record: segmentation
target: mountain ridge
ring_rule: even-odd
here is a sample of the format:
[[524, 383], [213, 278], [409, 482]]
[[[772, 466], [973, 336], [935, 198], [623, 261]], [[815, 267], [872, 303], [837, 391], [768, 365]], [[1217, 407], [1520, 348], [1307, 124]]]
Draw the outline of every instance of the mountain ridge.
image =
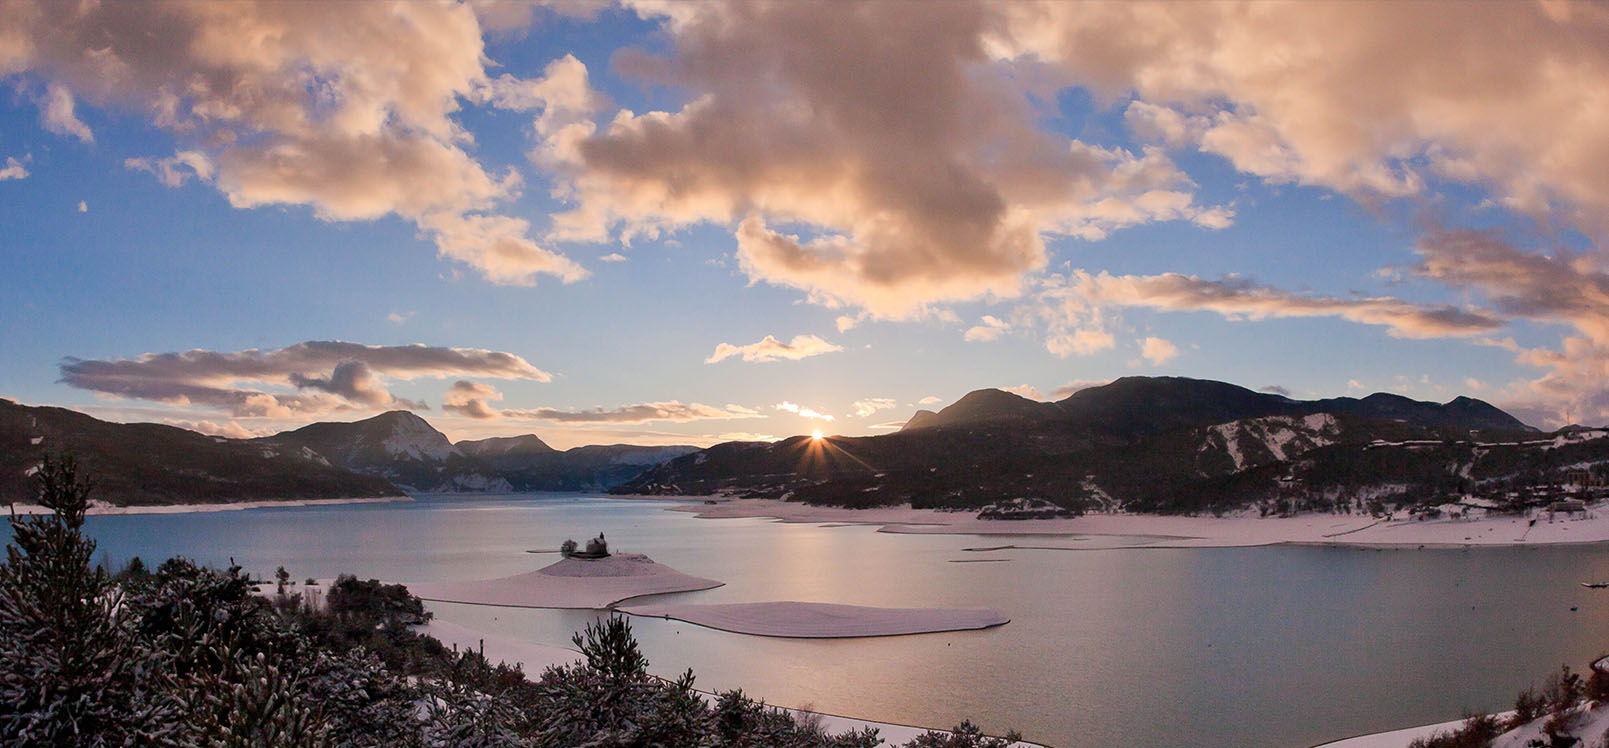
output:
[[[1127, 377], [1102, 386], [1083, 389], [1058, 402], [1042, 403], [999, 390], [977, 390], [936, 412], [923, 411], [898, 432], [870, 437], [792, 438], [754, 449], [723, 445], [649, 469], [616, 492], [685, 495], [720, 493], [852, 506], [899, 504], [958, 508], [1023, 497], [1042, 497], [1075, 509], [1124, 507], [1138, 511], [1194, 511], [1229, 508], [1276, 500], [1328, 507], [1363, 494], [1391, 495], [1409, 501], [1475, 481], [1556, 471], [1555, 455], [1543, 454], [1540, 433], [1492, 405], [1467, 397], [1438, 405], [1380, 392], [1369, 397], [1301, 401], [1221, 382], [1174, 377]], [[1586, 463], [1609, 462], [1609, 438], [1577, 449]], [[1422, 444], [1455, 444], [1442, 462], [1427, 461]]]

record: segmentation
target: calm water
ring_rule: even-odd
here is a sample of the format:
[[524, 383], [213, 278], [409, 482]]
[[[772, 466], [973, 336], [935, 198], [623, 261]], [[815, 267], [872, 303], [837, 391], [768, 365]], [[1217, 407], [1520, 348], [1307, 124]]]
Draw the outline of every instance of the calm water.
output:
[[[1011, 615], [1011, 624], [987, 631], [862, 640], [804, 641], [740, 636], [667, 621], [632, 619], [655, 671], [668, 675], [692, 666], [702, 688], [739, 688], [774, 703], [895, 722], [941, 726], [969, 717], [993, 731], [1013, 727], [1054, 746], [1304, 746], [1353, 734], [1454, 718], [1466, 707], [1495, 707], [1566, 662], [1579, 668], [1609, 648], [1609, 594], [1584, 590], [1577, 581], [1609, 578], [1609, 546], [1467, 550], [1368, 550], [1305, 547], [967, 552], [964, 548], [1009, 543], [1011, 539], [880, 534], [870, 528], [780, 524], [763, 520], [698, 520], [660, 504], [558, 495], [424, 498], [414, 503], [92, 518], [88, 527], [111, 558], [186, 556], [219, 565], [234, 560], [264, 577], [282, 563], [298, 578], [349, 572], [398, 582], [500, 577], [537, 568], [554, 557], [523, 552], [605, 532], [615, 549], [643, 552], [686, 573], [725, 580], [727, 587], [675, 597], [693, 603], [792, 599], [897, 606], [991, 606]], [[548, 643], [563, 643], [592, 613], [433, 605], [442, 619]]]

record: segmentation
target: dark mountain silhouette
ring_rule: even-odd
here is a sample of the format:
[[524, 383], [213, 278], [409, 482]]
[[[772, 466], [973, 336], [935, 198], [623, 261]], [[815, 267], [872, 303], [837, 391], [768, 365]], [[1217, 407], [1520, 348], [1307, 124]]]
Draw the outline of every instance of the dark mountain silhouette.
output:
[[[801, 436], [768, 445], [723, 445], [652, 468], [615, 490], [622, 493], [701, 494], [720, 492], [854, 506], [912, 503], [918, 506], [963, 507], [1020, 497], [1042, 497], [1076, 509], [1098, 506], [1177, 511], [1236, 506], [1285, 498], [1317, 506], [1368, 493], [1420, 494], [1471, 480], [1549, 469], [1535, 430], [1485, 402], [1464, 397], [1439, 405], [1391, 395], [1302, 401], [1219, 382], [1175, 377], [1128, 377], [1082, 390], [1057, 403], [1041, 403], [999, 390], [977, 390], [938, 412], [920, 411], [897, 433], [871, 437], [833, 438], [820, 443]], [[1469, 448], [1470, 463], [1427, 463], [1413, 442], [1479, 444], [1526, 443], [1531, 446]]]
[[79, 458], [83, 471], [95, 481], [93, 499], [124, 505], [223, 503], [249, 500], [320, 499], [397, 496], [403, 491], [384, 478], [354, 473], [309, 450], [206, 435], [171, 426], [147, 423], [125, 424], [106, 422], [69, 409], [25, 406], [0, 399], [0, 501], [24, 502], [32, 495], [29, 476], [45, 455], [70, 453]]

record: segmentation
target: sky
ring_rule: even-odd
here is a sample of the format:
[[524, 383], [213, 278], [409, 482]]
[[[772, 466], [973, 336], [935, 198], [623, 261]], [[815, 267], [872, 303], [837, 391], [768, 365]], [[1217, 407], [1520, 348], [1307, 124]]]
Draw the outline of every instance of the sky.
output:
[[456, 439], [534, 433], [560, 448], [592, 443], [699, 444], [810, 433], [875, 435], [981, 387], [999, 387], [1042, 400], [1131, 374], [1205, 377], [1302, 398], [1390, 392], [1441, 402], [1463, 394], [1491, 401], [1537, 427], [1609, 423], [1609, 6], [1566, 2], [1421, 3], [733, 2], [0, 2], [0, 397], [236, 437], [408, 408]]

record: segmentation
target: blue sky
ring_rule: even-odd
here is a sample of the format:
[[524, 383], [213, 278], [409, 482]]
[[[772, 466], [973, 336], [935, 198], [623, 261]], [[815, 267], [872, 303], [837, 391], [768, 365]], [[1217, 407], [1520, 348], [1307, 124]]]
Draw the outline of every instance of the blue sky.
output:
[[[1492, 76], [1492, 34], [1537, 35], [1535, 47], [1502, 63], [1515, 81], [1538, 80], [1567, 65], [1584, 91], [1607, 70], [1603, 16], [1510, 3], [1453, 23], [1430, 43], [1389, 34], [1424, 9], [1339, 3], [1309, 14], [1281, 5], [1042, 6], [1040, 19], [1015, 18], [1036, 6], [691, 3], [550, 9], [494, 4], [242, 4], [231, 18], [194, 3], [150, 6], [161, 45], [114, 9], [78, 15], [19, 1], [0, 16], [23, 35], [0, 36], [0, 228], [0, 396], [123, 420], [158, 420], [236, 436], [411, 406], [456, 439], [533, 432], [560, 446], [619, 441], [669, 443], [808, 433], [868, 434], [980, 387], [1011, 387], [1047, 399], [1064, 386], [1144, 373], [1213, 378], [1310, 397], [1389, 391], [1442, 402], [1462, 393], [1494, 401], [1538, 425], [1605, 419], [1602, 212], [1606, 128], [1595, 126], [1590, 102]], [[1242, 53], [1277, 37], [1317, 48], [1282, 72]], [[775, 360], [711, 359], [719, 344], [746, 347], [773, 336]], [[1205, 44], [1191, 69], [1146, 45], [1175, 33], [1179, 50]], [[1357, 58], [1389, 55], [1405, 73], [1384, 87]], [[1075, 41], [1090, 33], [1134, 45], [1126, 54]], [[346, 341], [358, 347], [309, 353], [305, 341]], [[829, 423], [777, 407], [785, 402], [834, 417]], [[462, 354], [419, 364], [408, 358], [448, 348]], [[1216, 25], [1227, 31], [1204, 42], [1189, 29]]]

